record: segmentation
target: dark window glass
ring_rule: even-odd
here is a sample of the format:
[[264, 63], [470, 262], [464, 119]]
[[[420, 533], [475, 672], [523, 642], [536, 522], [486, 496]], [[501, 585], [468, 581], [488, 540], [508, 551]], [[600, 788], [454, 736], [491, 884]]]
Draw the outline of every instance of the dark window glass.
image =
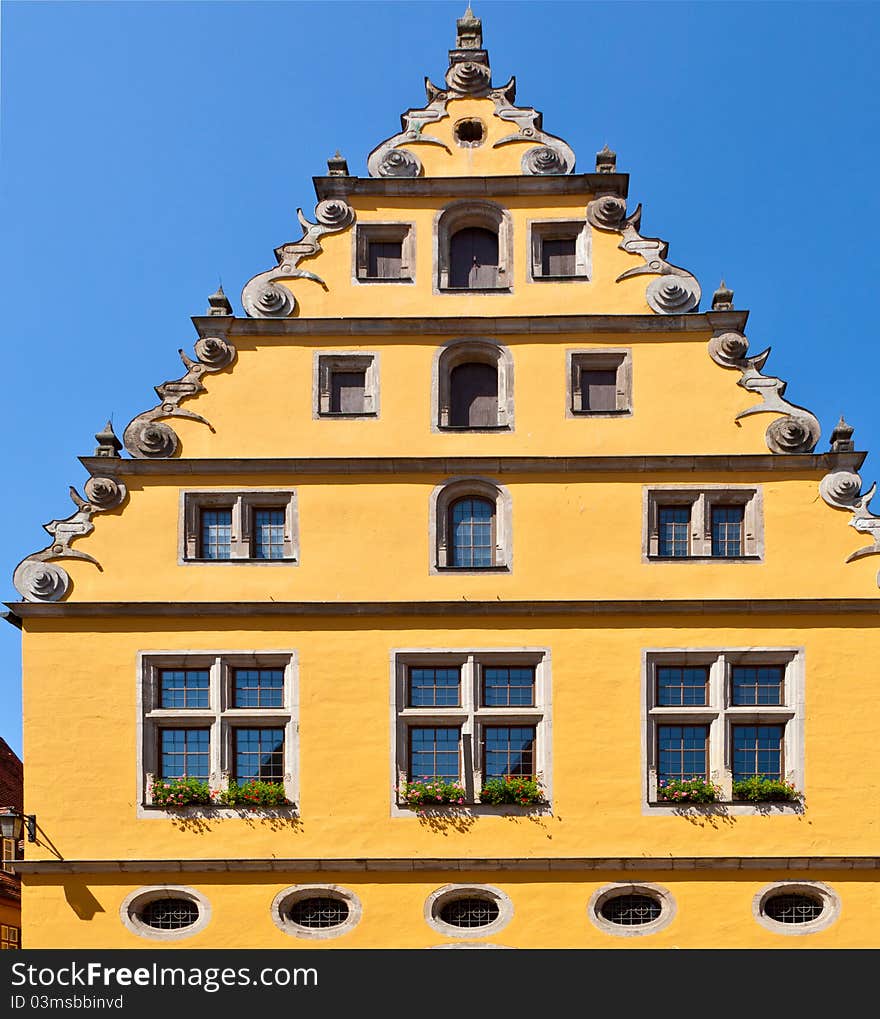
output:
[[778, 665], [767, 665], [765, 666], [734, 666], [732, 670], [732, 705], [783, 705], [783, 667]]
[[439, 915], [440, 919], [451, 926], [462, 928], [476, 928], [489, 926], [499, 917], [499, 908], [496, 902], [488, 898], [466, 897], [447, 902], [440, 908]]
[[456, 501], [450, 509], [449, 534], [451, 547], [449, 558], [450, 566], [464, 568], [480, 568], [493, 566], [494, 560], [493, 534], [494, 514], [494, 505], [490, 501], [477, 498], [467, 498]]
[[658, 729], [658, 780], [665, 780], [707, 778], [708, 727], [704, 725], [660, 725]]
[[209, 708], [209, 670], [160, 670], [160, 708]]
[[164, 779], [172, 779], [188, 777], [206, 781], [209, 776], [209, 761], [210, 729], [203, 729], [162, 728], [160, 732], [160, 777]]
[[542, 244], [542, 276], [571, 276], [575, 274], [575, 255], [576, 241], [574, 237], [569, 238], [545, 239]]
[[436, 778], [452, 781], [459, 780], [459, 743], [460, 731], [458, 727], [411, 727], [409, 731], [409, 780], [430, 780]]
[[770, 918], [780, 923], [787, 924], [797, 924], [808, 923], [819, 918], [823, 911], [823, 904], [820, 898], [801, 894], [783, 894], [772, 896], [766, 899], [764, 905], [764, 913]]
[[637, 894], [615, 896], [604, 901], [600, 910], [602, 916], [611, 923], [622, 926], [638, 926], [650, 923], [658, 918], [661, 913], [661, 906], [659, 902], [649, 896]]
[[460, 668], [412, 667], [409, 671], [409, 706], [415, 707], [430, 706], [452, 706], [460, 704]]
[[152, 901], [145, 906], [140, 914], [141, 920], [147, 925], [153, 928], [163, 930], [178, 930], [192, 925], [199, 919], [199, 912], [197, 904], [189, 900], [176, 898], [165, 898]]
[[231, 559], [231, 541], [232, 511], [230, 507], [224, 509], [205, 509], [201, 511], [201, 557], [205, 559], [218, 560]]
[[450, 263], [449, 286], [453, 288], [465, 288], [472, 289], [493, 288], [498, 286], [498, 236], [490, 230], [479, 228], [465, 228], [454, 234], [450, 240]]
[[486, 726], [483, 731], [483, 750], [484, 772], [486, 778], [496, 778], [512, 775], [533, 776], [534, 770], [535, 726]]
[[581, 369], [581, 389], [582, 411], [614, 411], [617, 406], [617, 374], [616, 370]]
[[279, 507], [269, 509], [253, 509], [253, 554], [255, 559], [284, 559], [284, 533], [285, 511]]
[[234, 777], [238, 781], [256, 780], [279, 782], [283, 780], [284, 773], [283, 750], [284, 745], [283, 730], [279, 728], [235, 728], [234, 733], [235, 773]]
[[714, 506], [711, 510], [711, 525], [712, 557], [737, 557], [743, 555], [743, 533], [744, 507], [739, 504], [729, 506]]
[[483, 363], [466, 363], [454, 367], [450, 374], [450, 424], [455, 427], [492, 427], [498, 425], [498, 384], [497, 367]]
[[368, 244], [368, 274], [370, 278], [391, 279], [400, 279], [402, 269], [402, 241], [375, 241]]
[[234, 707], [283, 707], [283, 669], [234, 669]]
[[660, 506], [658, 510], [659, 520], [659, 533], [658, 552], [660, 556], [671, 557], [686, 557], [689, 553], [690, 506]]
[[330, 409], [331, 413], [363, 413], [365, 409], [365, 371], [332, 371], [331, 376]]
[[709, 673], [708, 667], [703, 666], [695, 667], [661, 666], [657, 668], [657, 706], [706, 705]]
[[782, 778], [783, 725], [738, 725], [733, 727], [733, 780], [737, 781], [758, 775], [777, 780]]
[[534, 706], [535, 672], [533, 667], [492, 667], [483, 668], [483, 706]]
[[349, 906], [344, 900], [333, 897], [316, 896], [298, 900], [290, 907], [290, 919], [295, 923], [303, 927], [317, 929], [325, 929], [339, 926], [349, 918]]

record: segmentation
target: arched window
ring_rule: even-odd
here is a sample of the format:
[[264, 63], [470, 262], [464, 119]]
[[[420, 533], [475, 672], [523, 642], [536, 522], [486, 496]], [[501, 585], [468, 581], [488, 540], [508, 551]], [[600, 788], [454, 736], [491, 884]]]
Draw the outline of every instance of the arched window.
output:
[[448, 561], [449, 565], [455, 568], [482, 568], [494, 566], [495, 522], [495, 505], [485, 498], [466, 497], [457, 500], [450, 506], [448, 529], [449, 540]]
[[498, 237], [495, 232], [481, 227], [467, 227], [455, 233], [450, 240], [450, 263], [449, 284], [450, 288], [484, 289], [498, 287], [498, 272], [499, 252]]
[[488, 480], [477, 478], [460, 478], [437, 486], [433, 491], [430, 514], [433, 552], [431, 572], [451, 570], [476, 571], [490, 569], [510, 570], [511, 564], [511, 498], [507, 489]]
[[435, 427], [439, 429], [513, 429], [513, 362], [509, 349], [487, 340], [460, 340], [440, 349], [435, 358], [432, 398]]
[[436, 229], [436, 283], [439, 291], [457, 290], [508, 291], [512, 284], [512, 228], [509, 212], [492, 202], [466, 200], [451, 204], [439, 214]]

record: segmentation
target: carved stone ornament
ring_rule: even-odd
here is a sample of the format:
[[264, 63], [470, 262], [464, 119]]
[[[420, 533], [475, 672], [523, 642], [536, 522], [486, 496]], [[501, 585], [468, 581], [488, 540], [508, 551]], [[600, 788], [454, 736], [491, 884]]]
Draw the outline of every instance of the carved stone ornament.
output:
[[600, 194], [587, 205], [587, 218], [591, 225], [603, 231], [620, 233], [622, 237], [619, 249], [641, 256], [646, 264], [625, 271], [617, 277], [616, 282], [643, 274], [654, 274], [659, 276], [646, 287], [646, 302], [657, 314], [680, 314], [698, 310], [701, 294], [700, 284], [690, 272], [667, 261], [668, 243], [658, 238], [643, 237], [639, 232], [642, 209], [640, 204], [631, 216], [627, 217], [625, 199], [613, 194]]
[[153, 408], [138, 415], [126, 427], [123, 437], [124, 446], [135, 458], [168, 458], [176, 455], [180, 447], [179, 438], [172, 428], [160, 418], [184, 418], [205, 424], [213, 431], [212, 426], [201, 416], [180, 407], [182, 401], [196, 396], [205, 389], [202, 379], [205, 373], [220, 371], [230, 365], [235, 357], [235, 348], [223, 336], [201, 337], [194, 347], [199, 360], [193, 361], [180, 349], [179, 354], [187, 371], [180, 379], [168, 381], [154, 388], [161, 402]]
[[[851, 553], [845, 562], [850, 562], [867, 556], [880, 554], [880, 517], [870, 511], [868, 507], [878, 487], [875, 483], [865, 495], [861, 493], [862, 479], [855, 471], [843, 469], [831, 472], [822, 478], [819, 484], [819, 492], [824, 501], [833, 508], [846, 510], [852, 513], [852, 519], [848, 522], [858, 532], [870, 535], [872, 543]], [[837, 439], [837, 443], [844, 441], [849, 442], [853, 429], [841, 418], [832, 435], [832, 439], [841, 432], [845, 434], [845, 440]], [[880, 574], [877, 575], [878, 586], [880, 586]], [[834, 451], [835, 441], [831, 442]]]
[[70, 577], [66, 571], [55, 565], [36, 557], [23, 560], [14, 571], [13, 584], [25, 600], [35, 602], [47, 602], [58, 601], [66, 595], [70, 584]]
[[724, 368], [740, 370], [741, 376], [738, 385], [750, 392], [760, 394], [762, 402], [737, 413], [735, 420], [758, 413], [777, 412], [784, 416], [770, 423], [764, 434], [769, 451], [780, 454], [808, 453], [813, 451], [820, 438], [821, 430], [817, 418], [809, 411], [782, 398], [788, 384], [784, 380], [762, 374], [762, 369], [770, 353], [770, 347], [754, 357], [747, 357], [748, 342], [745, 336], [735, 331], [718, 332], [710, 340], [708, 346], [710, 358]]
[[127, 493], [124, 483], [112, 477], [101, 477], [93, 476], [86, 483], [84, 487], [85, 494], [92, 507], [97, 510], [109, 510], [117, 507], [123, 502]]
[[451, 151], [445, 143], [424, 130], [430, 125], [446, 118], [448, 101], [469, 97], [487, 97], [493, 99], [495, 116], [512, 125], [514, 131], [493, 143], [495, 148], [515, 142], [528, 142], [533, 146], [524, 154], [521, 164], [522, 172], [529, 175], [568, 174], [575, 172], [575, 154], [565, 141], [542, 131], [541, 114], [534, 109], [515, 106], [515, 78], [500, 88], [492, 84], [488, 53], [482, 46], [481, 21], [470, 12], [457, 22], [456, 48], [449, 51], [449, 65], [445, 75], [445, 88], [440, 88], [426, 78], [427, 105], [420, 109], [411, 109], [401, 116], [403, 130], [379, 144], [369, 155], [367, 164], [370, 177], [416, 177], [422, 172], [421, 163], [409, 147], [414, 144], [435, 145]]
[[306, 219], [301, 208], [296, 211], [304, 234], [299, 241], [287, 243], [274, 250], [278, 264], [275, 268], [256, 275], [244, 286], [242, 293], [242, 304], [247, 315], [256, 318], [286, 318], [293, 314], [297, 305], [296, 298], [290, 289], [281, 283], [281, 279], [308, 279], [325, 287], [324, 281], [314, 273], [297, 268], [302, 259], [321, 253], [320, 239], [325, 235], [348, 229], [355, 221], [355, 212], [343, 198], [331, 198], [319, 202], [314, 210], [317, 222], [312, 223]]

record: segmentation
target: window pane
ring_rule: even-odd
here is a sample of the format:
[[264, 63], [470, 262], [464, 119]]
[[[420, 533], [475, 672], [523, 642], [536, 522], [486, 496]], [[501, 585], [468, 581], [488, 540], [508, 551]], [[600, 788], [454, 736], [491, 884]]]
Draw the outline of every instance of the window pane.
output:
[[657, 705], [665, 706], [707, 705], [707, 695], [709, 671], [706, 666], [694, 667], [662, 666], [657, 668]]
[[689, 552], [690, 506], [660, 506], [658, 510], [659, 519], [658, 552], [660, 556], [675, 557], [687, 557]]
[[617, 406], [617, 372], [612, 370], [581, 369], [581, 394], [582, 410], [597, 411], [614, 411]]
[[277, 728], [254, 729], [248, 728], [235, 728], [234, 733], [235, 755], [235, 779], [239, 781], [253, 779], [282, 782], [284, 774], [283, 751], [283, 729]]
[[201, 510], [201, 557], [206, 559], [221, 560], [231, 558], [231, 535], [232, 509]]
[[535, 671], [533, 667], [486, 667], [483, 671], [483, 706], [534, 706]]
[[414, 727], [409, 729], [409, 780], [427, 780], [438, 778], [455, 782], [459, 777], [459, 745], [460, 731], [458, 727]]
[[336, 413], [363, 413], [365, 409], [365, 371], [333, 371], [331, 377], [330, 411]]
[[783, 726], [778, 725], [733, 726], [733, 777], [735, 782], [758, 774], [773, 779], [782, 779], [782, 764]]
[[491, 427], [498, 425], [498, 383], [497, 370], [494, 365], [476, 362], [458, 365], [450, 372], [450, 425], [458, 427]]
[[498, 286], [498, 236], [490, 230], [479, 228], [465, 228], [454, 234], [450, 240], [449, 265], [449, 286], [455, 288], [491, 288]]
[[253, 553], [255, 559], [284, 559], [284, 532], [285, 510], [280, 508], [270, 509], [253, 509]]
[[778, 665], [767, 665], [765, 666], [734, 666], [732, 672], [732, 705], [783, 705], [783, 667]]
[[572, 276], [575, 272], [575, 250], [576, 242], [574, 237], [569, 238], [545, 239], [542, 244], [542, 276]]
[[493, 778], [515, 775], [533, 776], [534, 770], [535, 726], [490, 726], [483, 729], [483, 752], [484, 772], [485, 778]]
[[413, 667], [409, 669], [409, 691], [408, 704], [413, 707], [430, 706], [454, 706], [460, 703], [460, 668]]
[[401, 278], [402, 256], [402, 241], [379, 241], [369, 243], [368, 250], [368, 276], [374, 278], [397, 279]]
[[209, 708], [209, 670], [160, 670], [160, 708]]
[[658, 780], [665, 780], [700, 778], [707, 779], [708, 727], [704, 725], [688, 726], [671, 726], [663, 725], [658, 727]]
[[210, 729], [174, 729], [166, 728], [160, 730], [160, 778], [167, 779], [189, 777], [207, 781], [209, 774]]
[[735, 557], [743, 555], [743, 532], [744, 508], [741, 504], [731, 506], [714, 506], [711, 512], [712, 555], [716, 557]]
[[449, 534], [451, 546], [449, 560], [450, 564], [455, 567], [471, 568], [490, 567], [494, 564], [493, 531], [494, 505], [486, 499], [468, 498], [456, 501], [451, 508]]
[[234, 707], [283, 707], [283, 669], [235, 669], [234, 674]]

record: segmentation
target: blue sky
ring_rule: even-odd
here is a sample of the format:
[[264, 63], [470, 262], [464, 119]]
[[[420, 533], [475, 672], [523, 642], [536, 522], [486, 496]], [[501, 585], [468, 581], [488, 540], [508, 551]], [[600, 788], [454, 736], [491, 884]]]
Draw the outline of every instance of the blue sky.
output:
[[[181, 374], [177, 347], [190, 351], [196, 335], [191, 323], [221, 279], [239, 315], [241, 287], [251, 276], [274, 265], [273, 247], [299, 237], [297, 206], [312, 214], [312, 183], [337, 147], [360, 176], [373, 145], [399, 130], [399, 113], [424, 104], [423, 76], [441, 81], [464, 2], [20, 3], [2, 4], [2, 118], [1, 122], [3, 349], [6, 379], [0, 428], [7, 479], [0, 531], [0, 601], [18, 600], [10, 579], [17, 561], [48, 542], [42, 523], [72, 512], [66, 489], [87, 479], [76, 457], [94, 452], [95, 434], [111, 416], [118, 431], [155, 401], [152, 386]], [[595, 153], [607, 142], [618, 154], [618, 170], [630, 173], [630, 207], [643, 202], [642, 232], [670, 241], [669, 259], [700, 278], [706, 303], [723, 275], [749, 316], [750, 351], [773, 347], [765, 372], [788, 379], [786, 398], [815, 412], [822, 425], [821, 452], [840, 413], [855, 427], [856, 448], [870, 451], [861, 475], [866, 487], [880, 476], [880, 423], [875, 346], [877, 250], [880, 65], [876, 58], [880, 5], [872, 3], [602, 3], [475, 0], [496, 82], [517, 75], [518, 103], [543, 110], [545, 128], [573, 145], [581, 171], [592, 171]], [[20, 634], [5, 622], [0, 628], [0, 734], [21, 754]]]

